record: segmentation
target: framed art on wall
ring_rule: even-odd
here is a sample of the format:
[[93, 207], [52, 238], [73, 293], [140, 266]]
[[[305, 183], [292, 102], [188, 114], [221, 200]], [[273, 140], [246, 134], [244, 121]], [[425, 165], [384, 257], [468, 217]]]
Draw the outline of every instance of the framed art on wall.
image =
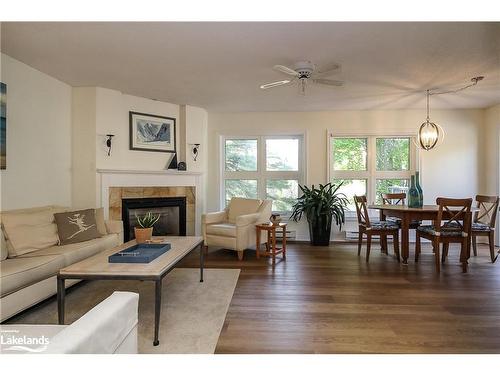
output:
[[176, 119], [174, 118], [142, 113], [129, 111], [130, 133], [130, 149], [133, 150], [176, 153]]

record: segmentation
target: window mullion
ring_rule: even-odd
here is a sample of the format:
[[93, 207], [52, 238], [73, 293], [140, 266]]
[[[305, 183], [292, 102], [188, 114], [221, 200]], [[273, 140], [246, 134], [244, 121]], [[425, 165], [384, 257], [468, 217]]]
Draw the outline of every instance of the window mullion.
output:
[[266, 137], [262, 136], [258, 138], [258, 168], [259, 172], [258, 177], [258, 197], [263, 200], [266, 199], [266, 181], [265, 177], [266, 171], [266, 159], [267, 155], [266, 144]]
[[368, 166], [368, 174], [369, 174], [367, 190], [367, 200], [370, 204], [375, 201], [376, 189], [376, 181], [375, 183], [374, 173], [376, 169], [376, 141], [375, 137], [371, 136], [368, 139], [368, 151], [367, 149], [369, 161]]

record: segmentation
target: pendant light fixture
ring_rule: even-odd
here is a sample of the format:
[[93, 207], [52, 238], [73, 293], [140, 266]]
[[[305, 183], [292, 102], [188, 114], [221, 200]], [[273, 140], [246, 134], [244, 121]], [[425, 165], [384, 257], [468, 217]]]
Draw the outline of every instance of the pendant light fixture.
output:
[[463, 90], [476, 85], [480, 81], [484, 79], [483, 75], [471, 79], [472, 83], [458, 89], [441, 92], [431, 92], [431, 90], [426, 90], [426, 112], [427, 114], [426, 121], [420, 125], [417, 136], [417, 146], [427, 151], [432, 149], [442, 142], [444, 139], [444, 131], [442, 127], [434, 122], [430, 121], [430, 111], [429, 106], [430, 96], [447, 94], [456, 93]]
[[429, 112], [429, 106], [430, 90], [426, 90], [426, 96], [427, 104], [426, 106], [427, 110], [427, 114], [426, 121], [423, 123], [421, 125], [418, 132], [418, 139], [419, 147], [425, 150], [430, 150], [436, 146], [439, 140], [444, 138], [444, 131], [440, 126], [435, 123], [430, 121]]

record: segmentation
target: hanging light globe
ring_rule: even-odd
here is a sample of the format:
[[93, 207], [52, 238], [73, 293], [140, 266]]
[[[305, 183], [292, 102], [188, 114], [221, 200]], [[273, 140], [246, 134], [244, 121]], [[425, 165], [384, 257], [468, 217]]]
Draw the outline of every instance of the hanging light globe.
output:
[[430, 122], [428, 118], [424, 123], [422, 123], [419, 129], [418, 134], [418, 142], [420, 147], [425, 150], [430, 150], [436, 146], [441, 136], [440, 128], [436, 123]]
[[427, 104], [427, 115], [426, 122], [422, 123], [418, 131], [417, 138], [417, 146], [427, 151], [432, 149], [438, 145], [438, 143], [442, 142], [444, 138], [444, 131], [439, 125], [435, 123], [430, 121], [429, 112], [429, 104], [430, 90], [427, 90], [426, 94]]
[[418, 147], [428, 151], [432, 149], [443, 142], [445, 136], [443, 128], [437, 124], [430, 121], [430, 107], [429, 103], [431, 94], [432, 95], [454, 94], [474, 86], [484, 79], [484, 76], [472, 77], [470, 84], [459, 88], [446, 91], [435, 91], [431, 93], [431, 89], [426, 90], [426, 106], [427, 114], [426, 121], [422, 123], [418, 131], [417, 140], [413, 138], [413, 143]]

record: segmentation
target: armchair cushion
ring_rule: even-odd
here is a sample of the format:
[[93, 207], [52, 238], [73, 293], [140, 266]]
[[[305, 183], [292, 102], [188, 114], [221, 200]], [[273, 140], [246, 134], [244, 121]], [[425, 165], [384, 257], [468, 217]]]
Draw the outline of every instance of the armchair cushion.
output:
[[251, 214], [241, 215], [236, 218], [236, 226], [239, 227], [248, 225], [253, 224], [255, 224], [261, 215], [260, 213], [255, 213]]
[[227, 212], [225, 211], [218, 211], [220, 212], [207, 213], [202, 215], [202, 223], [205, 224], [220, 223], [226, 221], [227, 217]]
[[236, 223], [236, 217], [243, 215], [256, 213], [261, 205], [261, 201], [257, 199], [249, 199], [245, 198], [233, 197], [230, 202], [228, 212], [228, 222], [234, 224]]
[[114, 353], [126, 339], [132, 330], [136, 329], [138, 322], [138, 308], [139, 294], [130, 292], [114, 292], [113, 294], [76, 321], [54, 336], [49, 345], [44, 353], [47, 354], [55, 353], [110, 354]]
[[206, 234], [209, 235], [221, 236], [230, 237], [236, 237], [236, 227], [234, 224], [226, 223], [218, 223], [214, 224], [211, 224], [207, 225], [206, 230]]

